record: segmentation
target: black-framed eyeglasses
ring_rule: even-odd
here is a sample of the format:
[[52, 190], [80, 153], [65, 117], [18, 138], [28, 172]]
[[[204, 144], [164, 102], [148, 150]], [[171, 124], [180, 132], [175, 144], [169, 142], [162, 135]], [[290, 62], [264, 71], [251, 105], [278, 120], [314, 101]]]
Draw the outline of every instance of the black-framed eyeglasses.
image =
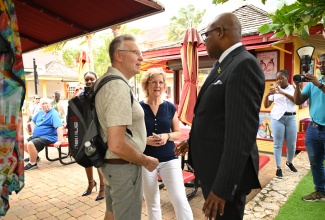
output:
[[[218, 29], [219, 27], [220, 29], [220, 26], [217, 27], [211, 30], [205, 32], [201, 34], [202, 40], [205, 42], [210, 33]], [[226, 29], [221, 27], [225, 32]]]
[[137, 50], [126, 50], [118, 49], [118, 51], [126, 52], [130, 52], [140, 57], [141, 55], [142, 57], [142, 52]]

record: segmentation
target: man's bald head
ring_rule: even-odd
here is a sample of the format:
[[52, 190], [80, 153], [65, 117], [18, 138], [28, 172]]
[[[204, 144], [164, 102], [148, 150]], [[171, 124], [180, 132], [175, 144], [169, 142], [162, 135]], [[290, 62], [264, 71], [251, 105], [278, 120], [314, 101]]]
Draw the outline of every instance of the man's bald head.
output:
[[239, 20], [234, 13], [223, 13], [214, 18], [207, 28], [205, 44], [208, 52], [209, 56], [216, 59], [219, 59], [222, 53], [230, 47], [235, 44], [241, 41], [241, 24]]
[[234, 43], [240, 42], [241, 40], [241, 24], [239, 20], [235, 14], [231, 13], [225, 13], [218, 15], [213, 21], [211, 26], [215, 26], [215, 27], [219, 26], [225, 29], [226, 31], [226, 36], [231, 36], [232, 40], [233, 38]]

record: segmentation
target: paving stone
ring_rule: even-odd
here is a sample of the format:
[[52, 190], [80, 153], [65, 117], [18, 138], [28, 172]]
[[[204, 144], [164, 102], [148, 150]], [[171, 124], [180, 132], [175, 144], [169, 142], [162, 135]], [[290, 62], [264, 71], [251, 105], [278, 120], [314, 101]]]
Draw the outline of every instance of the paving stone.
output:
[[[82, 220], [103, 219], [105, 212], [105, 200], [97, 201], [93, 201], [97, 195], [95, 189], [91, 195], [83, 197], [81, 195], [87, 187], [87, 180], [84, 168], [77, 164], [73, 164], [65, 166], [61, 165], [58, 161], [52, 162], [46, 160], [45, 153], [43, 150], [39, 155], [42, 159], [38, 164], [39, 168], [31, 171], [25, 172], [25, 187], [17, 194], [11, 195], [9, 201], [11, 206], [6, 216], [0, 217], [1, 220], [14, 220], [39, 219], [46, 220], [59, 219], [70, 220], [75, 219]], [[281, 180], [273, 177], [275, 176], [275, 162], [273, 156], [269, 154], [270, 162], [259, 172], [259, 176], [263, 189], [254, 189], [247, 197], [247, 202], [244, 217], [245, 220], [270, 220], [274, 218], [280, 208], [287, 200], [302, 177], [306, 175], [310, 168], [308, 158], [306, 152], [301, 152], [294, 158], [294, 163], [299, 172], [297, 173], [292, 173], [284, 169], [285, 178]], [[205, 220], [202, 210], [204, 200], [201, 189], [199, 189], [195, 197], [189, 201], [195, 220]], [[168, 194], [166, 190], [161, 190], [162, 219], [171, 220], [176, 219], [173, 207], [170, 202]], [[145, 202], [142, 203], [142, 220], [147, 219], [145, 207]], [[57, 156], [55, 149], [50, 149], [50, 156], [53, 157]], [[99, 183], [97, 172], [94, 172], [95, 181]], [[283, 165], [286, 159], [283, 157]], [[27, 209], [32, 207], [33, 210]]]
[[[305, 166], [300, 166], [300, 164], [308, 163], [308, 157], [306, 152], [301, 152], [296, 156], [295, 161], [299, 161], [301, 163], [295, 163], [295, 165], [299, 171], [297, 176], [292, 173], [288, 172], [283, 172], [287, 175], [282, 179], [275, 178], [269, 182], [269, 183], [261, 192], [262, 195], [258, 195], [245, 206], [247, 207], [254, 207], [254, 215], [258, 219], [262, 219], [264, 220], [269, 219], [273, 219], [277, 215], [278, 211], [281, 207], [287, 200], [303, 176], [304, 177], [311, 167]], [[246, 212], [244, 215], [244, 219], [249, 219], [251, 220], [255, 218], [246, 217], [246, 213], [249, 217], [251, 214]], [[264, 202], [258, 201], [258, 199], [264, 197]], [[258, 203], [262, 207], [255, 207], [253, 206]], [[253, 205], [249, 203], [254, 203]]]

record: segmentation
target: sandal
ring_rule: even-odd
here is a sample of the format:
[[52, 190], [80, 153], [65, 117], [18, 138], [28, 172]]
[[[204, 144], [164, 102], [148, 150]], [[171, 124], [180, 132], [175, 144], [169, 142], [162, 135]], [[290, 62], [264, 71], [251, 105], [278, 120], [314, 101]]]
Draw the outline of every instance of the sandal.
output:
[[95, 200], [96, 201], [104, 199], [105, 197], [100, 195], [101, 192], [104, 192], [104, 185], [100, 185], [100, 188], [99, 193]]
[[[87, 189], [82, 195], [82, 196], [86, 196], [91, 194], [94, 187], [95, 189], [96, 187], [96, 192], [97, 190], [97, 185], [96, 181], [92, 181], [91, 183], [90, 181]], [[90, 189], [90, 184], [93, 184], [93, 187], [91, 188]]]

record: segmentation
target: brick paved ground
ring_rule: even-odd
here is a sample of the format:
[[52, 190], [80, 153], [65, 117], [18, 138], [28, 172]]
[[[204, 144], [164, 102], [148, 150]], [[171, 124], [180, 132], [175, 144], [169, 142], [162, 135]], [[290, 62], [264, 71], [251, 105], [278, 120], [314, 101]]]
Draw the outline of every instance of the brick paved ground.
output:
[[[87, 181], [84, 169], [80, 166], [76, 164], [66, 165], [68, 166], [61, 165], [58, 161], [52, 162], [46, 160], [44, 150], [40, 154], [41, 160], [38, 164], [39, 168], [25, 172], [25, 187], [17, 194], [13, 193], [10, 197], [10, 209], [6, 216], [1, 218], [6, 220], [19, 219], [29, 220], [36, 219], [103, 219], [105, 207], [105, 200], [95, 201], [96, 191], [89, 196], [83, 197], [81, 195], [87, 187]], [[170, 204], [166, 190], [161, 190], [161, 198], [163, 217], [165, 220], [176, 219], [171, 202]], [[198, 192], [190, 202], [194, 215], [194, 219], [204, 219], [201, 209], [204, 201], [200, 188]], [[262, 184], [265, 185], [273, 178], [275, 172], [268, 172], [273, 169], [272, 161], [264, 167], [260, 174]], [[50, 149], [50, 155], [54, 158], [57, 154], [56, 149]], [[143, 219], [146, 219], [146, 211], [143, 203]], [[94, 171], [95, 179], [98, 183], [98, 176]], [[248, 198], [252, 198], [251, 194]], [[253, 194], [259, 191], [255, 191]]]
[[[85, 219], [89, 220], [94, 219], [103, 219], [105, 207], [105, 200], [95, 201], [98, 192], [94, 191], [91, 195], [83, 197], [81, 195], [87, 187], [87, 181], [85, 172], [83, 168], [77, 164], [73, 164], [65, 166], [60, 164], [59, 161], [51, 162], [46, 159], [44, 150], [39, 154], [41, 160], [38, 164], [39, 169], [31, 170], [25, 173], [25, 187], [18, 194], [14, 193], [10, 197], [10, 208], [6, 216], [0, 218], [5, 220], [22, 219], [26, 220], [41, 219]], [[168, 220], [176, 219], [171, 202], [170, 204], [166, 190], [161, 190], [161, 199], [163, 219]], [[191, 207], [194, 215], [194, 219], [198, 220], [205, 219], [201, 211], [204, 201], [200, 188], [198, 192], [190, 202]], [[274, 176], [275, 168], [273, 156], [269, 154], [271, 161], [260, 171], [260, 180], [263, 187], [267, 185]], [[53, 148], [50, 151], [50, 157], [57, 157], [57, 150]], [[247, 198], [250, 200], [260, 191], [255, 189]], [[142, 219], [146, 220], [145, 205], [143, 201], [142, 215]], [[96, 172], [94, 172], [94, 179], [98, 182], [98, 177]]]

